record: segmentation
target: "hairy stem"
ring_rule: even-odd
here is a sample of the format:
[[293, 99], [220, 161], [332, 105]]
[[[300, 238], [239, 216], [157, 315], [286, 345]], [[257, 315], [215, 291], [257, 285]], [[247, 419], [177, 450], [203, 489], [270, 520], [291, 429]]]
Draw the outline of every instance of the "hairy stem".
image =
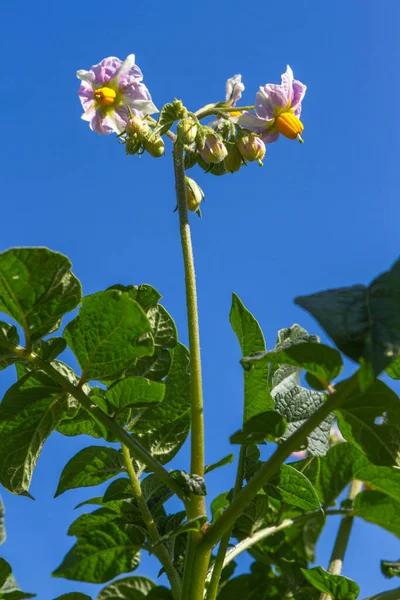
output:
[[[226, 564], [227, 551], [232, 532], [232, 528], [222, 537], [215, 562], [212, 570], [212, 574], [210, 584], [207, 593], [207, 600], [216, 600], [222, 571]], [[246, 453], [246, 447], [241, 445], [240, 450], [235, 485], [233, 493], [233, 499], [238, 494], [242, 487], [243, 482]]]
[[[344, 516], [341, 521], [335, 541], [330, 561], [328, 572], [334, 575], [340, 575], [342, 571], [343, 563], [352, 530], [354, 520], [354, 516]], [[351, 485], [348, 497], [350, 500], [354, 500], [355, 498], [362, 489], [363, 483], [358, 480], [354, 480]], [[322, 593], [319, 600], [328, 600], [330, 599], [329, 595]]]
[[334, 410], [346, 401], [358, 388], [358, 374], [356, 373], [342, 385], [340, 391], [332, 394], [307, 421], [284, 442], [279, 446], [267, 462], [260, 468], [249, 482], [239, 493], [219, 519], [208, 528], [197, 550], [197, 561], [194, 568], [194, 577], [192, 583], [193, 592], [189, 600], [202, 600], [201, 591], [204, 587], [205, 578], [204, 567], [205, 556], [232, 527], [235, 521], [259, 491], [275, 473], [292, 452], [301, 445], [309, 434]]
[[145, 525], [153, 543], [158, 545], [154, 548], [154, 553], [164, 568], [169, 580], [175, 600], [181, 600], [182, 596], [181, 583], [179, 575], [174, 566], [171, 558], [165, 546], [160, 541], [160, 536], [156, 525], [142, 492], [139, 480], [133, 466], [129, 450], [125, 444], [121, 444], [124, 460], [130, 480], [133, 495], [138, 505]]
[[104, 425], [108, 430], [114, 434], [120, 443], [126, 445], [134, 457], [141, 461], [163, 481], [171, 491], [175, 493], [183, 502], [185, 497], [183, 492], [178, 484], [163, 466], [153, 457], [149, 454], [145, 448], [130, 435], [113, 419], [96, 406], [80, 387], [75, 386], [56, 369], [49, 363], [42, 359], [34, 353], [27, 353], [25, 349], [18, 347], [14, 349], [17, 355], [23, 356], [38, 368], [45, 372], [63, 389], [74, 397], [93, 418]]
[[[181, 241], [184, 265], [189, 338], [189, 345], [191, 368], [191, 473], [204, 477], [204, 429], [203, 406], [201, 364], [197, 296], [193, 252], [187, 207], [184, 162], [184, 148], [182, 143], [177, 139], [173, 151], [176, 195], [177, 199]], [[188, 551], [186, 557], [183, 590], [183, 598], [189, 598], [194, 560], [200, 535], [192, 531], [189, 535]], [[206, 514], [205, 502], [204, 497], [193, 495], [188, 503], [187, 510], [189, 519]], [[209, 554], [205, 554], [204, 561], [208, 567]]]

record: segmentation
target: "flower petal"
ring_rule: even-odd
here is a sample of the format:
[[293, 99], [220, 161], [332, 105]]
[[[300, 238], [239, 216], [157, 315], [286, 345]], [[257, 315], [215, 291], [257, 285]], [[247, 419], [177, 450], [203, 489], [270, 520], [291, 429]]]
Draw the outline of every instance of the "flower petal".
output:
[[94, 77], [93, 83], [96, 85], [104, 85], [114, 78], [122, 63], [120, 59], [116, 57], [109, 57], [102, 60], [99, 64], [95, 65], [91, 68], [91, 72], [93, 73]]
[[273, 122], [261, 118], [254, 112], [245, 112], [237, 119], [237, 123], [242, 127], [256, 133], [265, 133], [266, 129], [270, 128]]
[[229, 102], [231, 106], [235, 106], [237, 102], [241, 97], [245, 87], [241, 80], [241, 74], [238, 74], [227, 80], [226, 85], [226, 101]]
[[267, 144], [267, 143], [271, 143], [275, 142], [278, 138], [280, 134], [276, 131], [275, 131], [271, 133], [266, 132], [260, 135], [261, 139]]
[[141, 82], [143, 79], [143, 75], [139, 67], [135, 63], [135, 54], [130, 54], [121, 65], [115, 77], [118, 83], [118, 88], [122, 91], [126, 90], [131, 84]]
[[262, 118], [260, 119], [270, 120], [274, 118], [274, 106], [269, 95], [266, 90], [267, 86], [263, 86], [265, 87], [260, 87], [259, 91], [256, 95], [255, 104], [255, 111], [258, 117]]
[[91, 84], [84, 80], [83, 80], [79, 88], [78, 93], [83, 109], [86, 111], [93, 105], [94, 101], [93, 89]]
[[76, 76], [77, 74], [77, 78], [83, 81], [85, 81], [89, 83], [93, 83], [95, 79], [94, 73], [91, 71], [82, 70], [78, 70]]
[[[291, 106], [295, 111], [297, 117], [301, 112], [301, 103], [305, 95], [307, 87], [304, 84], [297, 80], [294, 79], [292, 89]], [[300, 111], [297, 109], [300, 108]]]
[[286, 104], [292, 97], [293, 75], [293, 71], [289, 65], [287, 65], [287, 68], [285, 73], [281, 75], [281, 80], [282, 82], [281, 87], [283, 88], [286, 98]]

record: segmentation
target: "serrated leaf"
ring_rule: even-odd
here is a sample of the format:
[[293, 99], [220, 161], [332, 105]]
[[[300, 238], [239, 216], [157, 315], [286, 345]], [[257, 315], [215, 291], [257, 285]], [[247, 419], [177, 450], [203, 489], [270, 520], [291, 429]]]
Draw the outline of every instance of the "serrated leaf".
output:
[[133, 576], [131, 577], [123, 578], [113, 582], [101, 590], [96, 599], [97, 600], [120, 600], [123, 598], [129, 598], [129, 600], [142, 600], [147, 597], [150, 591], [157, 586], [148, 578], [139, 576]]
[[340, 575], [333, 575], [327, 572], [321, 567], [317, 567], [310, 569], [301, 569], [304, 576], [311, 585], [320, 592], [328, 594], [333, 600], [355, 600], [359, 597], [360, 590], [359, 586], [352, 580]]
[[76, 544], [68, 553], [61, 564], [53, 573], [53, 577], [61, 577], [72, 580], [96, 583], [104, 583], [120, 574], [136, 570], [140, 560], [138, 537], [138, 530], [133, 527], [121, 527], [113, 523], [108, 523], [95, 530], [88, 529], [83, 536], [79, 538]]
[[61, 475], [55, 496], [56, 497], [68, 490], [83, 487], [98, 485], [120, 473], [124, 467], [121, 452], [113, 448], [102, 446], [91, 446], [81, 450], [71, 459], [64, 468]]
[[[286, 420], [288, 424], [286, 437], [292, 435], [319, 407], [325, 401], [322, 393], [304, 388], [300, 383], [301, 369], [290, 365], [283, 365], [279, 367], [270, 365], [270, 378], [271, 394], [275, 403], [275, 408]], [[273, 352], [279, 352], [294, 346], [320, 342], [316, 335], [309, 335], [306, 330], [295, 324], [291, 327], [283, 329], [278, 332], [278, 340]], [[320, 424], [307, 438], [307, 448], [311, 455], [322, 456], [329, 450], [329, 433], [334, 418], [332, 414]]]
[[160, 402], [164, 399], [165, 391], [165, 385], [142, 377], [128, 377], [119, 381], [107, 390], [105, 396], [110, 406], [118, 412], [130, 407], [141, 408], [146, 408]]
[[286, 428], [286, 421], [278, 412], [272, 411], [266, 411], [252, 417], [245, 422], [242, 429], [233, 434], [230, 438], [230, 442], [233, 444], [251, 445], [256, 444], [264, 444], [266, 440], [271, 441], [275, 441], [284, 435]]
[[226, 465], [232, 463], [234, 459], [234, 454], [229, 454], [223, 458], [219, 461], [215, 463], [208, 465], [206, 465], [204, 470], [205, 474], [209, 473], [216, 469]]
[[43, 373], [35, 371], [28, 373], [13, 385], [9, 389], [4, 396], [0, 408], [0, 481], [4, 487], [14, 494], [27, 495], [34, 470], [42, 448], [45, 441], [63, 418], [69, 414], [75, 414], [76, 409], [68, 394]]
[[76, 307], [81, 299], [81, 287], [79, 281], [71, 272], [71, 264], [67, 257], [57, 252], [53, 252], [46, 248], [14, 248], [0, 254], [0, 310], [13, 318], [23, 329], [27, 340], [35, 340], [58, 329], [62, 316]]
[[71, 593], [64, 594], [56, 598], [55, 600], [92, 600], [90, 599], [92, 598], [85, 594], [78, 592], [69, 592]]
[[354, 502], [354, 507], [353, 514], [379, 526], [399, 537], [400, 537], [400, 504], [385, 494], [377, 491], [366, 490], [358, 494]]
[[[242, 356], [248, 356], [253, 353], [266, 350], [264, 337], [261, 329], [257, 321], [251, 313], [247, 309], [237, 295], [233, 293], [232, 300], [232, 305], [230, 313], [230, 323], [238, 339], [242, 352]], [[270, 393], [268, 382], [269, 367], [266, 363], [260, 369], [244, 373], [244, 383], [245, 387], [244, 398], [244, 422], [258, 414], [263, 413], [274, 408], [274, 403]]]
[[129, 294], [114, 290], [110, 290], [88, 296], [83, 299], [81, 308], [78, 316], [68, 324], [64, 331], [64, 337], [77, 358], [82, 370], [82, 380], [95, 379], [99, 380], [106, 379], [122, 371], [131, 365], [134, 360], [142, 356], [152, 355], [154, 351], [154, 344], [150, 334], [151, 330], [149, 321], [140, 305], [130, 298]]
[[308, 296], [297, 297], [295, 302], [312, 314], [325, 330], [342, 352], [357, 362], [363, 359], [372, 366], [375, 375], [377, 375], [389, 365], [400, 352], [400, 261], [396, 261], [390, 270], [382, 274], [372, 281], [368, 287], [361, 285], [325, 291]]
[[243, 358], [241, 362], [245, 368], [264, 369], [265, 365], [271, 363], [279, 365], [285, 364], [304, 369], [314, 376], [322, 385], [324, 389], [339, 375], [343, 367], [343, 362], [340, 354], [337, 350], [321, 344], [307, 342], [290, 346], [287, 348], [279, 351], [263, 352], [258, 352], [250, 356]]
[[277, 488], [284, 502], [290, 505], [306, 511], [316, 510], [320, 509], [320, 504], [317, 493], [308, 478], [302, 473], [298, 471], [293, 467], [289, 465], [283, 464], [280, 469], [278, 477], [272, 481], [268, 486], [272, 485]]
[[[400, 465], [400, 401], [397, 395], [383, 382], [378, 380], [365, 391], [354, 395], [342, 406], [336, 412], [340, 430], [345, 439], [366, 454], [371, 462], [378, 465], [385, 466]], [[381, 417], [383, 423], [375, 423]]]
[[159, 135], [160, 136], [167, 132], [171, 128], [174, 123], [182, 117], [182, 107], [181, 103], [174, 102], [172, 103], [168, 103], [164, 105], [160, 112], [157, 124], [154, 129], [153, 136]]

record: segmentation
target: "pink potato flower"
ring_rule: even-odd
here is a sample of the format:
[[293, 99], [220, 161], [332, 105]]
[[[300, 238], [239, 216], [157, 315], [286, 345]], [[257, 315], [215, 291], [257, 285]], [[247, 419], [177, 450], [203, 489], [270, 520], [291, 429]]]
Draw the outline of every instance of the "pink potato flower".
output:
[[254, 111], [246, 112], [237, 120], [239, 125], [259, 135], [266, 144], [276, 141], [281, 134], [290, 139], [297, 139], [302, 142], [301, 134], [304, 128], [299, 118], [302, 110], [302, 101], [306, 92], [306, 86], [299, 81], [294, 79], [292, 70], [288, 64], [286, 71], [281, 77], [281, 84], [267, 84], [259, 88], [255, 101]]
[[81, 119], [89, 122], [90, 128], [99, 134], [122, 133], [130, 116], [128, 106], [134, 115], [141, 117], [158, 112], [152, 101], [151, 96], [147, 88], [142, 82], [143, 76], [141, 70], [135, 63], [135, 55], [131, 54], [123, 62], [114, 56], [103, 59], [99, 64], [93, 66], [89, 71], [79, 70], [76, 75], [81, 81], [78, 93], [84, 112]]

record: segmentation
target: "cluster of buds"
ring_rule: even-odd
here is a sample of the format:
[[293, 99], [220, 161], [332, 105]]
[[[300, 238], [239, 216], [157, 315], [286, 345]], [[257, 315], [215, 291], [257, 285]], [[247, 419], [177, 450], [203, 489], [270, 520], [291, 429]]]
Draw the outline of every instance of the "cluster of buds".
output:
[[156, 158], [161, 157], [165, 152], [165, 147], [163, 139], [159, 136], [154, 134], [147, 120], [133, 115], [132, 115], [126, 124], [125, 131], [126, 136], [124, 140], [126, 151], [126, 153], [132, 155], [137, 153], [141, 155], [145, 149], [151, 156]]

